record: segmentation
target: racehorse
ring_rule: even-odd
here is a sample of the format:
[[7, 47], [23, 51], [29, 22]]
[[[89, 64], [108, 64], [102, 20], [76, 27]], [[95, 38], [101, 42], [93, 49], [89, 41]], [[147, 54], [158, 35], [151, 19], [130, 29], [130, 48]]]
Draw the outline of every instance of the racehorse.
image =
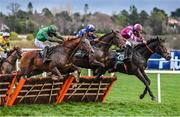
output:
[[[82, 38], [74, 37], [68, 38], [63, 44], [50, 48], [51, 52], [52, 53], [48, 56], [51, 60], [49, 63], [45, 64], [44, 65], [39, 51], [31, 51], [23, 53], [21, 58], [20, 61], [20, 65], [21, 71], [23, 75], [27, 75], [28, 77], [34, 75], [41, 73], [44, 71], [47, 72], [51, 72], [55, 75], [58, 75], [59, 79], [63, 79], [62, 73], [63, 74], [67, 74], [70, 68], [74, 70], [78, 70], [78, 68], [74, 65], [71, 62], [72, 57], [77, 50], [81, 45], [82, 41], [85, 39], [86, 35], [85, 34]], [[87, 48], [89, 52], [91, 48]]]
[[[138, 45], [134, 47], [133, 52], [132, 59], [127, 63], [123, 64], [118, 64], [116, 69], [110, 72], [119, 72], [131, 75], [133, 75], [137, 76], [138, 79], [143, 82], [146, 87], [145, 88], [143, 92], [140, 96], [140, 99], [143, 99], [147, 92], [148, 90], [149, 96], [150, 94], [152, 100], [155, 100], [155, 97], [152, 92], [150, 88], [151, 81], [148, 77], [145, 72], [145, 70], [147, 66], [147, 62], [151, 55], [155, 53], [157, 53], [163, 57], [167, 60], [170, 60], [171, 58], [170, 54], [164, 45], [164, 43], [165, 41], [157, 37], [158, 38], [148, 40], [146, 45], [143, 43]], [[114, 57], [115, 59], [116, 52], [110, 52], [109, 55], [109, 59], [107, 60], [107, 64], [106, 69], [101, 70], [101, 69], [96, 72], [101, 72], [105, 73], [107, 69], [112, 69], [115, 64]]]
[[[0, 67], [0, 73], [2, 76], [0, 77], [1, 81], [1, 82], [5, 81], [6, 76], [3, 76], [3, 74], [10, 74], [14, 71], [16, 70], [16, 63], [17, 59], [20, 59], [21, 57], [22, 52], [20, 48], [18, 47], [14, 47], [12, 50], [8, 51], [7, 55], [8, 54], [6, 59], [4, 61], [3, 59]], [[4, 102], [4, 98], [0, 98], [0, 104], [1, 106]], [[1, 88], [3, 88], [3, 86], [0, 87]]]
[[[124, 46], [124, 41], [120, 38], [118, 33], [120, 32], [115, 31], [111, 30], [113, 31], [111, 32], [107, 34], [106, 34], [98, 39], [98, 41], [96, 41], [93, 45], [93, 47], [95, 51], [95, 53], [91, 53], [89, 56], [81, 57], [74, 56], [73, 59], [73, 63], [77, 66], [83, 68], [92, 69], [94, 72], [97, 68], [102, 69], [105, 67], [104, 63], [106, 60], [108, 54], [107, 54], [109, 50], [109, 49], [112, 45], [116, 45], [118, 47], [122, 48], [123, 44]], [[98, 78], [103, 74], [98, 74], [97, 77]], [[102, 63], [104, 65], [98, 65]], [[102, 67], [97, 67], [99, 66], [104, 66]]]
[[9, 74], [13, 71], [16, 70], [16, 63], [17, 59], [20, 59], [21, 57], [22, 52], [20, 48], [18, 47], [14, 47], [13, 49], [9, 51], [7, 56], [8, 56], [6, 60], [3, 60], [3, 61], [0, 68], [0, 73], [3, 74]]

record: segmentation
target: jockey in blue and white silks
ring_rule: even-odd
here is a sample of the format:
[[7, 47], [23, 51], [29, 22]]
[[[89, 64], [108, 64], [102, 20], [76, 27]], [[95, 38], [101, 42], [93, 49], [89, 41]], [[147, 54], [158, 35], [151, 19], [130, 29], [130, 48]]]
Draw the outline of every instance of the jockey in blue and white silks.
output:
[[[86, 39], [85, 40], [86, 42], [94, 53], [94, 50], [92, 46], [90, 45], [95, 41], [93, 40], [97, 37], [94, 35], [95, 30], [96, 32], [94, 25], [90, 24], [89, 23], [86, 27], [85, 25], [85, 28], [81, 29], [77, 34], [76, 36], [78, 37], [82, 37], [85, 32], [86, 34]], [[84, 48], [84, 43], [83, 46]]]

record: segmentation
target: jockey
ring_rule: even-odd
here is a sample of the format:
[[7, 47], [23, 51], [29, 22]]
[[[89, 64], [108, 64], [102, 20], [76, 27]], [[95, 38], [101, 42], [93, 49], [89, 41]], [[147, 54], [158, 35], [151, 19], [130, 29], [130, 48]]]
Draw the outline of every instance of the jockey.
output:
[[[50, 25], [50, 26], [39, 29], [38, 33], [37, 34], [35, 39], [35, 43], [36, 47], [43, 49], [44, 49], [43, 52], [43, 63], [47, 62], [45, 61], [49, 61], [51, 60], [47, 57], [48, 49], [49, 47], [44, 44], [45, 41], [55, 42], [62, 43], [64, 40], [64, 38], [57, 32], [58, 28], [54, 25]], [[56, 37], [58, 38], [52, 38], [53, 36]]]
[[139, 44], [140, 43], [146, 43], [146, 40], [145, 42], [143, 35], [142, 37], [141, 33], [143, 29], [142, 25], [140, 24], [136, 24], [132, 26], [128, 26], [121, 30], [120, 35], [124, 38], [125, 38], [126, 41], [125, 46], [125, 55], [124, 60], [125, 62], [130, 60], [132, 56], [132, 44], [135, 45]]
[[10, 33], [6, 32], [4, 32], [3, 32], [1, 37], [0, 35], [0, 53], [1, 61], [3, 58], [7, 58], [7, 51], [9, 50], [10, 46], [9, 41]]
[[77, 34], [76, 36], [81, 38], [85, 32], [87, 34], [86, 37], [88, 39], [85, 39], [86, 42], [91, 49], [94, 54], [94, 50], [91, 45], [93, 43], [94, 43], [96, 36], [94, 34], [95, 30], [96, 32], [94, 25], [90, 24], [89, 23], [86, 27], [85, 25], [85, 28], [81, 29]]

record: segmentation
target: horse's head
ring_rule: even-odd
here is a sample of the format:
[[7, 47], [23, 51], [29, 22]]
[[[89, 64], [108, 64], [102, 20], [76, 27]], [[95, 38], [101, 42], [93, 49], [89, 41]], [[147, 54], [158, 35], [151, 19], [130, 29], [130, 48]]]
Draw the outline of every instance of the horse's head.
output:
[[156, 45], [154, 49], [154, 51], [163, 57], [167, 60], [170, 60], [171, 59], [170, 52], [168, 52], [168, 51], [164, 44], [165, 42], [165, 40], [161, 39], [158, 37], [155, 39]]
[[112, 30], [112, 32], [106, 34], [99, 38], [95, 45], [96, 46], [105, 47], [106, 48], [111, 46], [112, 45], [116, 45], [118, 47], [122, 47], [123, 43], [123, 41], [120, 37], [119, 32], [117, 31]]
[[112, 44], [118, 46], [116, 47], [122, 48], [124, 46], [124, 42], [122, 38], [120, 37], [119, 32], [120, 31], [116, 31], [112, 30], [113, 36], [112, 40]]
[[20, 48], [18, 47], [14, 47], [12, 51], [12, 54], [9, 56], [13, 56], [17, 58], [18, 59], [22, 58], [21, 57], [22, 52]]
[[82, 42], [84, 42], [83, 45], [84, 44], [86, 51], [91, 52], [93, 52], [94, 51], [88, 39], [87, 38], [87, 33], [83, 33], [83, 35], [80, 40], [81, 40], [80, 45], [82, 48], [83, 44], [82, 46]]

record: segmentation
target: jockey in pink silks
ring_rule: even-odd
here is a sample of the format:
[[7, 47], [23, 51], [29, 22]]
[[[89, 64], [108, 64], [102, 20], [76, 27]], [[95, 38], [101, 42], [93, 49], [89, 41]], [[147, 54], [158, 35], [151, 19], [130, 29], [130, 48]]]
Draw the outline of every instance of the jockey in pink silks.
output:
[[143, 29], [142, 25], [140, 24], [136, 24], [132, 26], [128, 26], [121, 30], [120, 35], [124, 38], [125, 38], [126, 41], [125, 46], [125, 51], [124, 62], [125, 62], [129, 61], [132, 57], [132, 46], [135, 45], [139, 44], [140, 43], [146, 43], [146, 40], [145, 42], [143, 35], [142, 37], [141, 33]]

